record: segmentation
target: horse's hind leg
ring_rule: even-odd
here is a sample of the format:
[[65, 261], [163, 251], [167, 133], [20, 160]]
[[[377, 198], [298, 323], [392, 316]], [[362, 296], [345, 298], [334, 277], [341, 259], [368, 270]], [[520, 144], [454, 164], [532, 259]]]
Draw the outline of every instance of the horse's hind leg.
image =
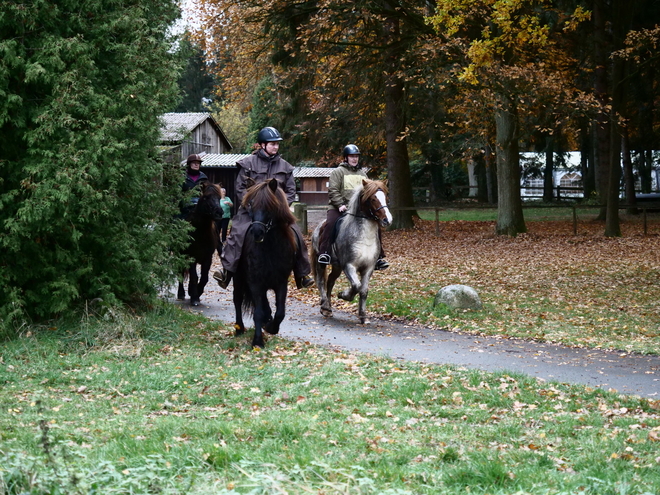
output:
[[189, 283], [188, 290], [190, 298], [190, 304], [193, 306], [199, 306], [200, 302], [200, 296], [198, 292], [198, 277], [197, 273], [196, 264], [192, 263], [190, 268], [189, 279]]
[[236, 277], [234, 279], [233, 297], [233, 301], [235, 309], [235, 323], [234, 327], [236, 336], [242, 335], [245, 331], [244, 323], [242, 317], [243, 289], [243, 285], [241, 281]]
[[200, 266], [200, 271], [201, 275], [199, 281], [197, 285], [197, 294], [199, 299], [203, 293], [206, 285], [209, 279], [208, 276], [212, 261], [212, 252], [211, 257], [207, 258]]
[[336, 281], [341, 274], [341, 270], [337, 267], [333, 266], [330, 273], [325, 281], [323, 289], [321, 291], [321, 312], [324, 316], [328, 317], [332, 316], [333, 311], [332, 308], [332, 291], [334, 287]]
[[286, 283], [284, 283], [275, 291], [276, 303], [276, 308], [274, 318], [266, 324], [264, 328], [267, 333], [275, 335], [279, 333], [281, 323], [285, 316], [285, 309], [287, 293], [288, 288]]
[[184, 285], [182, 279], [180, 282], [179, 280], [178, 288], [177, 299], [180, 300], [185, 300], [185, 290]]

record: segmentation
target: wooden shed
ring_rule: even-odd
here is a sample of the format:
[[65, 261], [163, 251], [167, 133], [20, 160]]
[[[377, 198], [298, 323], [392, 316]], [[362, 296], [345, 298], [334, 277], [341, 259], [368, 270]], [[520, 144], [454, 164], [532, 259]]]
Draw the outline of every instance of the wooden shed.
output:
[[300, 202], [310, 205], [328, 205], [328, 181], [333, 168], [307, 167], [296, 167], [294, 170], [294, 176], [300, 185], [298, 193]]
[[198, 112], [191, 113], [167, 113], [162, 115], [161, 144], [166, 160], [177, 161], [185, 160], [189, 155], [195, 153], [220, 154], [230, 152], [232, 147], [222, 130], [210, 113]]

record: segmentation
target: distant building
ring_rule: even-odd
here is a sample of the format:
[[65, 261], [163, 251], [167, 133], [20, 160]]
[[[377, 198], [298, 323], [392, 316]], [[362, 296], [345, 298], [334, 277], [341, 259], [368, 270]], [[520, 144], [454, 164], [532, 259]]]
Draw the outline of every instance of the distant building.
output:
[[162, 151], [167, 160], [176, 161], [185, 161], [188, 155], [196, 153], [221, 154], [231, 151], [232, 146], [220, 127], [210, 113], [200, 112], [190, 112], [188, 113], [167, 113], [162, 115], [161, 137], [160, 138]]

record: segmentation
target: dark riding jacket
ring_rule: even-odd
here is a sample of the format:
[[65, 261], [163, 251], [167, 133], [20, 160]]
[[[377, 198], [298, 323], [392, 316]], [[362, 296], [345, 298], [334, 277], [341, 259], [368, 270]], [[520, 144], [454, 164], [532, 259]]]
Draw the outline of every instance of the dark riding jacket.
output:
[[[246, 179], [250, 178], [259, 183], [271, 178], [277, 179], [283, 186], [289, 205], [295, 200], [295, 182], [293, 176], [294, 167], [279, 155], [269, 156], [261, 149], [256, 151], [251, 155], [237, 162], [239, 170], [235, 185], [237, 201], [240, 206], [232, 221], [232, 227], [221, 256], [222, 265], [227, 271], [236, 272], [242, 251], [243, 242], [247, 231], [252, 221], [247, 210], [242, 205], [243, 198], [248, 186]], [[294, 274], [297, 279], [310, 273], [311, 269], [306, 248], [298, 224], [293, 224], [292, 228], [296, 234], [299, 245], [296, 255]]]
[[246, 183], [248, 178], [252, 178], [257, 183], [261, 183], [268, 179], [273, 178], [277, 179], [283, 187], [290, 206], [295, 199], [296, 188], [293, 173], [294, 167], [278, 154], [270, 156], [261, 149], [255, 152], [251, 155], [237, 162], [237, 166], [239, 170], [236, 182], [236, 193], [238, 204], [242, 203], [243, 197], [247, 187]]

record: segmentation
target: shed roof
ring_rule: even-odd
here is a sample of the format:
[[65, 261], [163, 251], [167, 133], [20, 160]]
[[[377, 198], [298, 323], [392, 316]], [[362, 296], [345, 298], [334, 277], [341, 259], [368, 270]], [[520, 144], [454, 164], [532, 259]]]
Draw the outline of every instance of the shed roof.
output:
[[318, 177], [320, 178], [329, 177], [333, 169], [334, 168], [316, 167], [294, 167], [294, 177], [299, 178], [314, 178]]
[[187, 112], [183, 113], [166, 113], [161, 116], [162, 123], [161, 130], [161, 142], [178, 142], [183, 140], [196, 128], [208, 119], [212, 125], [227, 143], [231, 149], [231, 145], [224, 133], [211, 114], [207, 112]]
[[236, 162], [246, 157], [251, 156], [248, 154], [202, 154], [202, 167], [218, 167], [231, 168], [236, 166]]
[[[326, 178], [330, 176], [332, 172], [336, 167], [294, 167], [294, 177], [299, 178]], [[366, 173], [370, 170], [367, 168], [360, 169]]]

